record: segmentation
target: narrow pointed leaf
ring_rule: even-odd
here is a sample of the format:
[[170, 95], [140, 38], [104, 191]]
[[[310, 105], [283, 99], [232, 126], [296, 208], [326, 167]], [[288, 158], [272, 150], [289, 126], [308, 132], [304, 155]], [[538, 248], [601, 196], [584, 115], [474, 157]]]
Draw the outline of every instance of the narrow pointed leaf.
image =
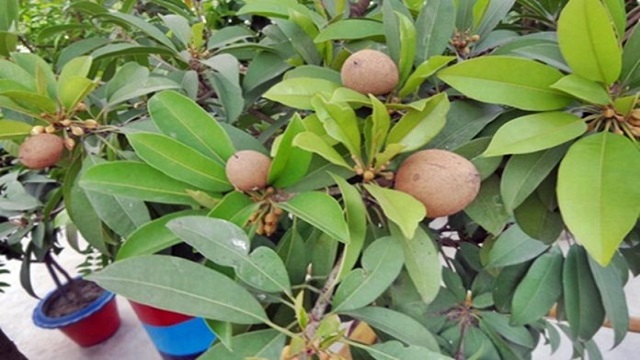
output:
[[148, 255], [128, 259], [114, 263], [104, 269], [89, 276], [88, 279], [97, 283], [102, 287], [137, 302], [193, 316], [197, 316], [220, 321], [228, 321], [240, 324], [258, 324], [269, 320], [259, 302], [245, 289], [227, 277], [202, 265], [181, 258], [157, 255]]
[[399, 341], [389, 341], [382, 343], [376, 344], [366, 349], [367, 352], [377, 360], [422, 360], [426, 359], [435, 360], [449, 360], [452, 359], [437, 352], [432, 351], [422, 346], [411, 345], [405, 348]]
[[452, 56], [433, 56], [418, 66], [415, 70], [408, 78], [399, 93], [400, 98], [405, 97], [412, 93], [416, 92], [425, 80], [434, 74], [448, 63], [456, 58]]
[[225, 169], [222, 165], [191, 148], [165, 135], [150, 133], [135, 133], [127, 136], [137, 155], [150, 165], [168, 176], [207, 191], [220, 192], [231, 190], [232, 186], [227, 179]]
[[514, 224], [497, 238], [491, 249], [489, 254], [488, 267], [503, 267], [522, 263], [534, 258], [548, 249], [548, 246], [541, 242], [530, 237], [521, 230], [518, 225]]
[[561, 92], [549, 87], [564, 76], [561, 72], [549, 66], [527, 59], [505, 56], [486, 56], [464, 61], [440, 71], [438, 75], [443, 81], [469, 97], [484, 102], [506, 105], [525, 110], [541, 111], [561, 109], [570, 104], [571, 99]]
[[582, 139], [573, 144], [560, 164], [557, 189], [558, 202], [564, 221], [569, 229], [595, 260], [605, 267], [623, 239], [636, 224], [640, 210], [640, 189], [635, 182], [640, 176], [640, 155], [637, 147], [625, 137], [610, 133], [599, 133]]
[[260, 359], [271, 360], [280, 360], [280, 356], [285, 345], [286, 336], [278, 331], [272, 329], [254, 331], [238, 335], [232, 338], [233, 350], [228, 349], [221, 343], [216, 344], [203, 354], [197, 358], [201, 360], [217, 360], [221, 359], [230, 360]]
[[578, 137], [586, 132], [587, 126], [585, 122], [580, 118], [572, 114], [561, 112], [546, 112], [527, 115], [510, 121], [504, 125], [497, 131], [483, 156], [495, 156], [509, 154], [518, 154], [529, 153], [550, 148], [562, 144]]
[[426, 2], [416, 19], [416, 31], [417, 43], [416, 64], [422, 63], [433, 56], [442, 54], [448, 45], [448, 42], [454, 32], [455, 26], [455, 3], [448, 0], [431, 0]]
[[406, 146], [402, 151], [413, 151], [425, 145], [439, 133], [444, 128], [446, 121], [446, 115], [449, 109], [450, 105], [446, 94], [442, 93], [430, 98], [423, 110], [409, 110], [405, 114], [391, 130], [387, 139], [387, 144], [398, 144]]
[[362, 268], [355, 269], [346, 276], [339, 286], [333, 298], [332, 305], [332, 312], [347, 311], [357, 309], [365, 306], [369, 304], [379, 297], [391, 284], [399, 274], [403, 263], [402, 248], [396, 241], [389, 237], [385, 237], [377, 240], [370, 245], [364, 252], [362, 259]]
[[361, 136], [357, 118], [355, 113], [351, 107], [343, 103], [333, 103], [326, 100], [322, 96], [317, 96], [311, 99], [311, 104], [328, 135], [342, 144], [354, 155], [361, 157]]
[[541, 256], [535, 261], [517, 287], [513, 297], [511, 311], [511, 324], [516, 325], [523, 325], [537, 321], [542, 317], [546, 315], [558, 299], [562, 293], [562, 275], [563, 257], [560, 251], [552, 251]]
[[306, 175], [311, 160], [312, 153], [302, 149], [293, 146], [293, 142], [296, 136], [305, 131], [305, 127], [297, 114], [290, 122], [278, 144], [277, 150], [270, 166], [268, 183], [273, 185], [279, 188], [283, 188], [294, 184]]
[[310, 152], [312, 152], [320, 156], [331, 163], [349, 169], [353, 169], [345, 160], [343, 156], [338, 153], [338, 151], [328, 144], [319, 136], [312, 132], [308, 131], [299, 134], [294, 138], [293, 145]]
[[172, 204], [195, 205], [195, 202], [187, 192], [192, 186], [171, 178], [150, 166], [140, 162], [126, 161], [120, 161], [94, 165], [88, 170], [80, 180], [80, 186], [88, 190], [115, 195], [135, 198], [147, 201]]
[[373, 37], [380, 37], [384, 36], [383, 23], [376, 21], [372, 21], [368, 19], [346, 19], [328, 25], [326, 28], [322, 29], [318, 35], [314, 38], [314, 42], [317, 43], [333, 40], [342, 40], [363, 39]]
[[338, 176], [332, 175], [341, 192], [346, 212], [346, 218], [349, 230], [350, 242], [345, 247], [342, 262], [342, 268], [338, 276], [338, 280], [343, 279], [352, 269], [359, 259], [366, 237], [366, 208], [361, 195], [357, 188], [349, 183], [344, 179]]
[[311, 100], [317, 93], [323, 93], [332, 94], [341, 84], [322, 79], [310, 78], [291, 78], [278, 83], [268, 90], [263, 96], [268, 99], [297, 109], [308, 110], [312, 110]]

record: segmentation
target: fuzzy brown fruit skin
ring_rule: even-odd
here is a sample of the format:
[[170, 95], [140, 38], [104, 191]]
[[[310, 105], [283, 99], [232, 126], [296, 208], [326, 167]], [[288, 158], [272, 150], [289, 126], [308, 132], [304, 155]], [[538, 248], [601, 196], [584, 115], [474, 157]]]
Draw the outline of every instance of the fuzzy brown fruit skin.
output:
[[381, 95], [389, 93], [398, 85], [399, 79], [399, 74], [397, 66], [391, 58], [382, 52], [376, 50], [365, 49], [356, 52], [349, 56], [344, 63], [341, 70], [341, 78], [344, 86], [363, 94]]
[[271, 159], [267, 156], [259, 152], [251, 150], [242, 150], [233, 154], [228, 160], [226, 164], [226, 174], [229, 181], [236, 189], [243, 191], [252, 191], [264, 188], [268, 182], [268, 175], [271, 164]]
[[54, 134], [42, 133], [30, 137], [23, 142], [19, 149], [19, 158], [23, 165], [32, 169], [41, 169], [55, 165], [61, 158], [64, 148], [64, 142], [62, 138]]
[[430, 149], [417, 152], [408, 157], [400, 166], [395, 176], [395, 189], [410, 194], [424, 204], [427, 211], [427, 217], [432, 218], [451, 215], [462, 210], [475, 199], [480, 189], [481, 177], [475, 166], [467, 159], [457, 154], [444, 150]]

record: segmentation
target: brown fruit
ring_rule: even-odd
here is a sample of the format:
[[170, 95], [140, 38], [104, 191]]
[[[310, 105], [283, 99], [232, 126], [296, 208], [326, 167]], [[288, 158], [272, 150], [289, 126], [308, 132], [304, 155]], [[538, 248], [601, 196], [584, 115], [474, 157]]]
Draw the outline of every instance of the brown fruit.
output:
[[342, 67], [341, 72], [342, 83], [346, 87], [364, 94], [382, 95], [390, 92], [398, 85], [399, 79], [398, 68], [392, 59], [381, 51], [366, 49], [355, 52], [347, 58]]
[[423, 203], [427, 211], [427, 217], [433, 218], [455, 214], [463, 209], [476, 198], [480, 187], [481, 177], [473, 163], [460, 155], [444, 150], [431, 149], [417, 152], [407, 158], [400, 166], [395, 177], [395, 189], [408, 193]]
[[19, 158], [23, 165], [32, 169], [40, 169], [52, 166], [59, 161], [62, 155], [64, 147], [64, 141], [58, 136], [52, 134], [43, 133], [29, 137], [23, 142], [19, 149]]
[[228, 179], [232, 185], [239, 190], [244, 191], [251, 191], [264, 188], [268, 182], [268, 174], [271, 163], [271, 159], [267, 156], [259, 152], [251, 150], [241, 150], [232, 155], [228, 160], [226, 166], [226, 174]]

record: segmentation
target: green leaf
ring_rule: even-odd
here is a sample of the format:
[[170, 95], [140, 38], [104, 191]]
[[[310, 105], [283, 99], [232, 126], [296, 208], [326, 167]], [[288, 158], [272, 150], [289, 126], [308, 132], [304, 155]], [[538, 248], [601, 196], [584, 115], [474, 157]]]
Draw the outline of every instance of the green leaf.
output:
[[244, 91], [248, 92], [255, 89], [280, 75], [290, 68], [292, 66], [286, 62], [279, 56], [269, 52], [265, 51], [258, 54], [251, 62], [243, 79], [242, 84]]
[[452, 56], [433, 56], [419, 65], [413, 73], [408, 78], [399, 93], [399, 97], [403, 98], [412, 93], [416, 92], [424, 81], [450, 62], [456, 58]]
[[346, 218], [348, 226], [350, 242], [345, 247], [341, 266], [341, 270], [337, 278], [340, 281], [350, 272], [360, 257], [366, 237], [367, 211], [361, 194], [355, 186], [350, 184], [344, 178], [331, 174], [339, 188], [343, 199], [346, 212]]
[[138, 82], [134, 82], [129, 79], [128, 81], [128, 85], [117, 89], [109, 99], [107, 105], [111, 107], [120, 103], [149, 94], [153, 92], [158, 92], [164, 90], [180, 89], [180, 85], [172, 80], [158, 77], [152, 77]]
[[365, 120], [365, 130], [364, 128], [366, 155], [369, 163], [376, 167], [383, 164], [378, 163], [372, 164], [376, 156], [382, 148], [385, 142], [391, 123], [390, 115], [386, 106], [375, 97], [373, 95], [369, 94], [372, 110], [372, 114], [369, 120]]
[[398, 62], [397, 62], [400, 74], [400, 84], [403, 84], [411, 72], [416, 54], [416, 29], [412, 20], [413, 19], [398, 12], [395, 12], [398, 20], [400, 33], [400, 57]]
[[394, 8], [394, 4], [399, 4], [399, 1], [390, 1], [386, 2], [383, 2], [381, 8], [383, 22], [384, 26], [386, 43], [389, 56], [391, 57], [395, 64], [399, 64], [401, 57], [400, 29], [401, 27], [397, 12]]
[[105, 60], [115, 58], [120, 58], [126, 56], [147, 56], [152, 54], [166, 56], [176, 56], [173, 51], [163, 47], [151, 46], [144, 46], [128, 43], [113, 43], [101, 47], [91, 53], [91, 55], [96, 61], [101, 60]]
[[563, 257], [561, 252], [557, 250], [553, 250], [540, 256], [533, 264], [517, 287], [513, 298], [511, 322], [512, 325], [522, 325], [536, 322], [547, 314], [551, 308], [556, 302], [562, 293], [562, 277]]
[[160, 15], [160, 17], [164, 23], [170, 30], [173, 36], [186, 48], [192, 40], [193, 33], [188, 20], [184, 17], [178, 15], [172, 14], [166, 15]]
[[574, 73], [587, 79], [600, 82], [608, 86], [618, 79], [621, 71], [621, 48], [607, 10], [600, 0], [570, 0], [563, 9], [558, 20], [558, 41], [562, 54]]
[[344, 103], [331, 103], [321, 96], [317, 96], [311, 99], [311, 104], [328, 135], [341, 143], [355, 156], [361, 157], [361, 137], [360, 130], [358, 126], [358, 120], [355, 113], [351, 107]]
[[402, 313], [382, 307], [376, 307], [372, 306], [350, 311], [341, 312], [341, 314], [349, 316], [364, 322], [370, 326], [383, 332], [403, 342], [408, 345], [422, 346], [432, 351], [439, 352], [439, 346], [434, 336], [420, 323], [411, 317]]
[[282, 237], [278, 243], [276, 249], [277, 254], [280, 256], [287, 270], [292, 283], [293, 284], [300, 284], [304, 281], [306, 274], [307, 266], [309, 262], [304, 240], [298, 232], [296, 227], [291, 227]]
[[397, 233], [396, 228], [392, 227], [391, 232], [395, 240], [401, 243], [404, 254], [404, 263], [410, 277], [423, 303], [428, 304], [432, 302], [438, 293], [442, 279], [442, 267], [439, 261], [439, 254], [438, 249], [429, 234], [420, 227], [418, 227], [413, 237], [409, 238]]
[[369, 304], [379, 297], [391, 284], [399, 274], [403, 264], [402, 248], [396, 241], [389, 237], [384, 237], [375, 241], [365, 249], [361, 260], [362, 268], [355, 269], [348, 274], [340, 284], [333, 298], [332, 305], [332, 311], [337, 312], [353, 310], [363, 307]]
[[15, 61], [15, 63], [31, 74], [34, 74], [36, 86], [36, 91], [40, 94], [48, 97], [54, 100], [57, 96], [56, 91], [57, 81], [50, 64], [40, 57], [34, 54], [28, 53], [16, 53], [11, 54], [11, 58]]
[[219, 54], [200, 62], [207, 65], [215, 70], [211, 78], [213, 87], [218, 96], [226, 115], [226, 119], [228, 123], [232, 123], [236, 121], [244, 109], [245, 102], [243, 96], [240, 84], [240, 65], [237, 59], [233, 56], [229, 54]]
[[560, 236], [564, 228], [564, 223], [559, 212], [550, 210], [548, 206], [544, 204], [538, 195], [534, 193], [525, 200], [514, 212], [515, 219], [517, 223], [524, 232], [535, 239], [549, 245], [555, 242]]
[[172, 204], [195, 205], [195, 202], [187, 192], [192, 186], [173, 179], [144, 163], [128, 161], [120, 161], [96, 165], [91, 167], [80, 180], [80, 186], [87, 190], [95, 191], [108, 194], [135, 198], [147, 201]]
[[385, 188], [375, 185], [365, 183], [364, 187], [376, 200], [382, 209], [387, 218], [399, 227], [404, 237], [411, 239], [413, 238], [420, 222], [424, 219], [427, 214], [424, 205], [419, 201], [410, 195], [400, 191]]
[[166, 135], [186, 145], [215, 160], [221, 164], [225, 164], [227, 159], [235, 152], [234, 146], [225, 131], [216, 120], [192, 100], [174, 91], [164, 91], [151, 98], [148, 104], [149, 112], [156, 126]]
[[8, 60], [0, 59], [0, 79], [9, 80], [16, 82], [22, 86], [26, 89], [32, 91], [36, 91], [35, 77], [29, 72], [18, 65]]
[[[525, 276], [532, 262], [528, 262], [512, 266], [510, 266], [500, 269], [500, 272], [496, 278], [495, 282], [495, 286], [493, 290], [493, 299], [497, 310], [502, 313], [512, 313], [512, 300], [517, 287]], [[466, 289], [462, 294], [465, 295], [460, 298], [464, 300], [466, 293]]]
[[591, 258], [589, 258], [589, 265], [595, 282], [598, 288], [608, 321], [611, 323], [615, 335], [613, 349], [620, 344], [626, 335], [629, 324], [629, 312], [623, 286], [624, 284], [616, 266], [612, 263], [605, 267], [601, 266]]
[[570, 104], [572, 100], [561, 92], [549, 87], [564, 76], [561, 72], [549, 66], [527, 59], [505, 56], [485, 56], [464, 61], [440, 71], [438, 75], [444, 82], [471, 98], [476, 100], [490, 103], [506, 105], [525, 110], [539, 111], [556, 110], [561, 109]]
[[416, 57], [415, 61], [416, 65], [423, 63], [433, 56], [442, 54], [447, 47], [455, 29], [455, 3], [448, 0], [431, 0], [426, 2], [416, 19], [416, 34], [417, 42]]
[[23, 138], [29, 134], [32, 128], [32, 126], [23, 122], [10, 120], [1, 119], [0, 122], [0, 139], [16, 139]]
[[243, 214], [247, 208], [251, 208], [257, 205], [251, 199], [251, 198], [242, 192], [237, 191], [233, 191], [226, 194], [209, 212], [206, 216], [213, 218], [217, 218], [227, 220], [241, 227], [243, 227], [248, 219], [243, 219]]
[[615, 27], [618, 39], [623, 39], [624, 37], [627, 23], [626, 18], [627, 16], [625, 8], [625, 4], [624, 0], [603, 0], [603, 3], [605, 6]]
[[640, 25], [636, 25], [631, 32], [627, 41], [625, 44], [622, 59], [622, 68], [620, 78], [621, 84], [633, 87], [637, 87], [640, 83], [640, 58], [638, 55], [640, 52]]
[[416, 150], [423, 146], [436, 136], [443, 128], [446, 122], [446, 115], [450, 106], [448, 99], [445, 93], [441, 93], [430, 98], [425, 107], [422, 111], [414, 110], [408, 110], [398, 122], [391, 130], [387, 139], [387, 144], [400, 144], [405, 146], [404, 152]]
[[0, 30], [11, 30], [17, 26], [20, 19], [20, 5], [19, 0], [6, 0], [3, 5], [3, 11], [0, 15]]
[[343, 210], [335, 199], [326, 193], [318, 192], [305, 192], [299, 194], [287, 201], [278, 203], [281, 208], [302, 219], [330, 236], [335, 240], [348, 244], [350, 241], [348, 227], [343, 214]]
[[149, 255], [153, 254], [177, 244], [181, 242], [180, 238], [168, 229], [165, 224], [176, 218], [193, 215], [203, 215], [205, 211], [190, 210], [186, 210], [168, 214], [162, 217], [146, 223], [138, 228], [127, 238], [119, 249], [116, 256], [116, 260], [122, 260], [128, 258], [144, 255]]
[[339, 83], [341, 82], [341, 77], [340, 72], [330, 68], [314, 65], [302, 65], [294, 68], [288, 71], [284, 74], [283, 79], [286, 80], [296, 78], [309, 78], [324, 79], [332, 82]]
[[340, 86], [338, 83], [332, 82], [324, 79], [310, 78], [291, 78], [278, 83], [269, 89], [263, 96], [270, 100], [275, 101], [294, 108], [304, 110], [313, 110], [311, 104], [311, 100], [316, 94], [323, 93], [330, 94]]
[[376, 37], [383, 37], [385, 34], [383, 24], [377, 21], [373, 21], [369, 19], [346, 19], [328, 25], [326, 28], [322, 29], [318, 35], [314, 38], [314, 42], [317, 43], [334, 40], [355, 40]]
[[531, 195], [535, 190], [557, 165], [565, 154], [568, 146], [557, 146], [549, 149], [527, 154], [515, 155], [510, 157], [503, 171], [500, 185], [501, 195], [507, 211], [511, 213]]
[[541, 242], [530, 237], [520, 229], [519, 225], [513, 224], [497, 238], [490, 251], [487, 267], [503, 267], [517, 264], [525, 262], [536, 257], [547, 250], [548, 246]]
[[187, 216], [171, 220], [166, 226], [188, 244], [192, 246], [210, 260], [220, 265], [233, 267], [238, 277], [248, 284], [260, 290], [271, 292], [290, 292], [290, 284], [286, 269], [282, 261], [274, 251], [266, 247], [259, 247], [249, 254], [250, 246], [250, 241], [243, 229], [234, 224], [224, 220], [200, 216]]
[[444, 149], [457, 148], [466, 144], [478, 135], [483, 129], [500, 115], [504, 111], [501, 107], [494, 105], [488, 105], [470, 101], [453, 101], [447, 114], [447, 119], [444, 129], [429, 143], [430, 147]]
[[501, 1], [488, 1], [482, 12], [482, 16], [479, 17], [479, 22], [474, 22], [478, 26], [474, 26], [475, 30], [474, 33], [479, 35], [481, 39], [487, 38], [492, 31], [508, 16], [513, 7], [515, 0], [505, 0]]
[[248, 27], [242, 26], [236, 25], [238, 26], [226, 26], [217, 30], [213, 31], [208, 40], [207, 49], [215, 49], [224, 47], [226, 45], [242, 40], [256, 36]]
[[576, 74], [569, 74], [559, 80], [554, 84], [550, 86], [553, 88], [562, 91], [581, 100], [585, 101], [592, 104], [605, 105], [611, 102], [607, 89], [601, 84], [585, 78]]
[[494, 330], [506, 339], [514, 343], [529, 349], [534, 349], [537, 344], [528, 329], [523, 326], [514, 326], [509, 323], [509, 316], [495, 312], [484, 311], [480, 313], [481, 319], [485, 324], [487, 326]]
[[550, 148], [562, 144], [578, 137], [586, 132], [587, 126], [585, 122], [580, 118], [572, 114], [561, 112], [546, 112], [527, 115], [510, 121], [498, 129], [491, 142], [488, 148], [483, 155], [488, 156], [529, 153]]
[[227, 179], [224, 166], [220, 164], [191, 148], [165, 135], [150, 133], [135, 133], [126, 135], [137, 155], [148, 164], [170, 177], [207, 191], [216, 192], [223, 192], [233, 189]]
[[297, 135], [293, 141], [293, 145], [310, 152], [315, 153], [333, 164], [341, 166], [351, 170], [352, 168], [345, 160], [343, 156], [338, 153], [335, 149], [324, 141], [321, 137], [310, 131], [306, 131]]
[[426, 359], [433, 360], [449, 360], [452, 359], [437, 352], [432, 351], [422, 346], [411, 345], [405, 348], [399, 341], [387, 341], [389, 342], [380, 343], [369, 347], [365, 349], [367, 352], [377, 360], [422, 360]]
[[573, 335], [578, 338], [586, 341], [592, 338], [595, 334], [602, 326], [605, 316], [605, 310], [603, 306], [600, 293], [590, 270], [586, 251], [583, 247], [575, 245], [570, 248], [565, 261], [563, 269], [563, 296], [566, 314]]
[[157, 255], [144, 255], [116, 262], [102, 270], [91, 274], [88, 279], [97, 283], [102, 287], [137, 302], [193, 316], [222, 321], [228, 321], [239, 324], [254, 324], [263, 323], [269, 320], [260, 304], [248, 291], [227, 277], [202, 265], [180, 258]]
[[581, 139], [572, 145], [560, 164], [557, 189], [558, 202], [564, 220], [568, 228], [599, 264], [606, 265], [611, 259], [622, 240], [636, 224], [640, 210], [640, 189], [636, 184], [636, 179], [640, 178], [640, 158], [637, 147], [629, 140], [623, 136], [610, 133], [599, 133]]
[[464, 209], [464, 212], [473, 220], [493, 235], [499, 235], [508, 221], [510, 217], [505, 207], [502, 199], [500, 195], [500, 179], [495, 175], [492, 176], [482, 182], [480, 190], [475, 200]]
[[142, 17], [138, 17], [133, 15], [113, 12], [103, 13], [96, 15], [96, 18], [100, 18], [110, 20], [118, 24], [136, 28], [142, 31], [152, 39], [158, 43], [175, 52], [177, 51], [172, 41], [159, 29], [145, 21]]
[[197, 358], [201, 360], [217, 360], [221, 359], [230, 360], [260, 359], [273, 360], [280, 360], [280, 356], [286, 340], [286, 336], [278, 331], [273, 329], [253, 331], [238, 335], [232, 338], [233, 350], [230, 350], [221, 343], [216, 344], [203, 354]]

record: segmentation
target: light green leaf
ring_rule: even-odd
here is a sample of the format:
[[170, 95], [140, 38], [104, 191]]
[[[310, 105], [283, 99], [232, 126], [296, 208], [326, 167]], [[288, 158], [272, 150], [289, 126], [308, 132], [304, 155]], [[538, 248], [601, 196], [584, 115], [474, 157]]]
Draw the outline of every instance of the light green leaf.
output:
[[397, 20], [398, 19], [400, 35], [400, 57], [398, 62], [397, 62], [400, 74], [400, 84], [403, 84], [411, 72], [416, 54], [416, 29], [412, 19], [396, 11]]
[[383, 37], [385, 33], [384, 32], [383, 24], [377, 21], [373, 21], [369, 19], [346, 19], [328, 25], [326, 28], [322, 29], [318, 35], [314, 38], [314, 42], [317, 43], [333, 40], [352, 40], [369, 38], [374, 37]]
[[522, 326], [514, 326], [509, 324], [509, 316], [495, 312], [489, 311], [484, 311], [480, 313], [482, 321], [506, 339], [514, 343], [525, 347], [529, 349], [534, 349], [537, 345], [532, 335], [526, 327]]
[[337, 165], [350, 169], [352, 168], [345, 160], [343, 156], [338, 153], [335, 149], [324, 141], [321, 137], [310, 131], [306, 131], [297, 135], [293, 141], [293, 145], [310, 152], [316, 153], [317, 154], [331, 163]]
[[375, 241], [365, 249], [361, 262], [362, 267], [351, 271], [344, 279], [339, 286], [333, 298], [332, 305], [332, 311], [337, 312], [353, 310], [363, 307], [369, 304], [379, 297], [383, 291], [387, 289], [399, 274], [403, 264], [402, 248], [396, 241], [389, 237], [384, 237]]
[[601, 295], [592, 275], [591, 270], [589, 266], [587, 253], [584, 248], [578, 245], [573, 245], [569, 250], [563, 268], [563, 294], [566, 316], [574, 336], [585, 341], [591, 339], [602, 326], [605, 318], [605, 310], [602, 303]]
[[525, 233], [520, 228], [517, 224], [513, 224], [497, 238], [490, 251], [487, 267], [504, 267], [517, 264], [522, 263], [534, 258], [547, 250], [548, 246], [541, 242], [530, 237]]
[[445, 93], [441, 93], [430, 98], [425, 107], [422, 111], [412, 110], [408, 110], [405, 114], [391, 130], [387, 139], [387, 144], [400, 144], [405, 146], [402, 152], [413, 151], [423, 146], [436, 136], [444, 127], [446, 122], [446, 115], [450, 106], [448, 99]]
[[150, 255], [175, 245], [181, 242], [180, 238], [168, 229], [166, 225], [169, 221], [183, 216], [198, 215], [204, 215], [204, 211], [192, 210], [186, 210], [168, 214], [138, 227], [124, 242], [118, 251], [116, 256], [116, 260], [122, 260], [127, 258], [145, 255]]
[[270, 100], [275, 101], [294, 108], [304, 110], [312, 110], [311, 100], [316, 94], [323, 93], [330, 94], [340, 86], [340, 84], [323, 79], [311, 78], [291, 78], [278, 83], [269, 89], [263, 96]]
[[574, 73], [587, 79], [600, 82], [608, 86], [618, 79], [622, 65], [620, 44], [617, 38], [616, 31], [613, 27], [607, 10], [600, 0], [570, 0], [562, 11], [558, 20], [558, 41], [562, 54]]
[[233, 188], [227, 180], [225, 170], [223, 166], [193, 149], [165, 135], [150, 133], [136, 133], [126, 135], [137, 155], [148, 164], [170, 177], [207, 191], [218, 192], [228, 191]]
[[345, 103], [334, 103], [327, 101], [323, 96], [317, 96], [311, 99], [311, 104], [328, 135], [341, 143], [350, 151], [350, 153], [359, 157], [361, 156], [361, 136], [357, 117], [353, 109]]
[[443, 81], [470, 98], [480, 101], [491, 103], [506, 105], [525, 110], [542, 111], [561, 109], [570, 104], [572, 100], [561, 92], [549, 87], [564, 76], [561, 72], [549, 66], [527, 59], [505, 56], [486, 56], [464, 61], [440, 71], [438, 75]]
[[505, 207], [510, 214], [534, 191], [551, 172], [560, 161], [566, 152], [568, 146], [560, 146], [533, 153], [510, 156], [502, 174], [500, 186], [501, 194]]
[[403, 98], [418, 90], [421, 84], [428, 78], [454, 59], [456, 58], [452, 56], [434, 56], [419, 65], [416, 69], [407, 79], [407, 80], [399, 92], [399, 97]]
[[395, 240], [401, 243], [403, 249], [405, 266], [412, 281], [424, 304], [428, 304], [432, 302], [438, 293], [442, 279], [442, 267], [439, 261], [439, 252], [434, 242], [429, 234], [420, 227], [417, 228], [415, 234], [412, 238], [408, 238], [397, 232], [397, 228], [391, 226], [391, 232]]
[[623, 239], [636, 224], [640, 210], [640, 190], [635, 181], [640, 178], [640, 155], [636, 146], [629, 140], [623, 136], [610, 133], [599, 133], [584, 138], [573, 144], [560, 164], [557, 189], [558, 202], [564, 220], [568, 228], [599, 264], [606, 266]]
[[434, 336], [420, 323], [411, 317], [400, 312], [382, 307], [372, 306], [340, 313], [364, 322], [370, 326], [383, 332], [409, 345], [422, 346], [432, 351], [439, 352], [439, 346]]
[[239, 324], [253, 324], [264, 323], [268, 318], [261, 305], [248, 291], [229, 278], [200, 264], [180, 258], [156, 255], [146, 255], [131, 258], [114, 263], [104, 269], [89, 276], [88, 279], [97, 283], [102, 287], [137, 302], [193, 316], [222, 321], [228, 321]]
[[112, 195], [130, 197], [147, 201], [172, 204], [195, 205], [195, 201], [188, 194], [186, 190], [191, 189], [191, 186], [171, 178], [157, 170], [141, 162], [125, 161], [121, 161], [95, 165], [91, 167], [80, 180], [80, 186], [87, 190], [95, 191]]
[[278, 206], [312, 225], [330, 236], [335, 240], [348, 244], [350, 240], [348, 227], [343, 214], [343, 210], [335, 199], [328, 194], [316, 191], [300, 193], [288, 201], [278, 203]]
[[561, 251], [555, 250], [548, 253], [541, 255], [533, 264], [517, 287], [513, 298], [511, 322], [512, 325], [522, 325], [537, 322], [541, 317], [545, 316], [556, 302], [562, 293], [562, 277], [563, 257]]
[[203, 354], [197, 358], [201, 360], [218, 360], [222, 359], [229, 360], [263, 359], [268, 360], [279, 360], [286, 341], [286, 335], [274, 329], [253, 331], [238, 335], [232, 338], [233, 350], [230, 350], [221, 343], [216, 344]]
[[637, 87], [640, 83], [640, 58], [638, 55], [640, 52], [640, 25], [636, 25], [633, 29], [624, 47], [622, 62], [622, 68], [620, 80], [623, 86]]
[[[383, 146], [391, 124], [389, 113], [385, 105], [372, 95], [369, 93], [372, 109], [372, 116], [365, 121], [364, 130], [366, 154], [370, 164], [374, 161], [375, 155], [379, 153]], [[375, 166], [382, 164], [373, 164]]]
[[550, 86], [553, 88], [562, 91], [581, 100], [585, 101], [592, 104], [605, 105], [611, 102], [607, 89], [601, 84], [585, 78], [576, 74], [569, 74], [559, 80], [554, 84]]
[[156, 126], [166, 135], [198, 151], [209, 158], [214, 159], [221, 164], [225, 164], [227, 159], [235, 152], [234, 146], [225, 131], [216, 120], [192, 100], [174, 91], [164, 91], [151, 98], [148, 104], [149, 112]]
[[366, 237], [367, 211], [361, 194], [356, 187], [348, 183], [344, 178], [331, 174], [339, 188], [344, 202], [344, 206], [346, 210], [346, 218], [349, 230], [350, 239], [350, 243], [345, 246], [340, 272], [337, 278], [340, 281], [350, 272], [359, 259]]
[[561, 112], [548, 112], [544, 113], [539, 113], [523, 116], [512, 120], [501, 127], [494, 136], [488, 148], [482, 156], [493, 156], [511, 154], [518, 154], [529, 153], [550, 148], [562, 144], [578, 137], [586, 132], [587, 128], [587, 124], [580, 118], [572, 114]]
[[186, 216], [169, 221], [166, 226], [188, 244], [192, 246], [210, 260], [220, 265], [233, 267], [238, 277], [248, 284], [260, 290], [271, 292], [290, 292], [290, 284], [286, 269], [282, 261], [274, 251], [265, 247], [259, 247], [250, 254], [250, 241], [243, 229], [228, 221], [201, 216]]
[[17, 121], [1, 119], [0, 122], [0, 139], [11, 139], [22, 138], [26, 136], [31, 132], [32, 126], [23, 122]]
[[403, 236], [410, 239], [413, 238], [420, 222], [425, 218], [426, 214], [425, 206], [419, 201], [410, 195], [396, 190], [384, 188], [376, 185], [369, 184], [365, 184], [364, 187], [376, 200], [382, 209], [387, 218], [398, 226], [401, 230]]

